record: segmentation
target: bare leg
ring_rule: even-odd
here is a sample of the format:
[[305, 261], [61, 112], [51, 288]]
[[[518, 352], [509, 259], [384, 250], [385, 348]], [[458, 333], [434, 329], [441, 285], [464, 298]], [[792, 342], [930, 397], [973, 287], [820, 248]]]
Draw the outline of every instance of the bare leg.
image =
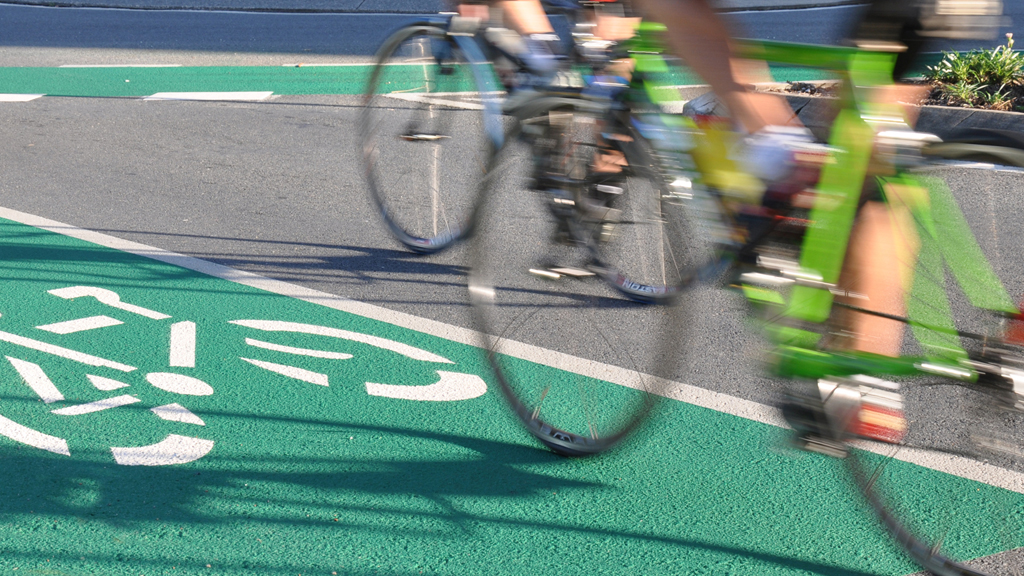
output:
[[636, 0], [637, 5], [654, 20], [663, 23], [668, 29], [667, 39], [673, 51], [685, 60], [686, 64], [711, 85], [713, 90], [725, 104], [736, 122], [749, 132], [755, 132], [768, 125], [785, 125], [794, 123], [795, 116], [787, 103], [777, 96], [749, 92], [737, 78], [737, 64], [731, 57], [730, 32], [709, 4], [703, 0]]
[[[850, 297], [836, 297], [838, 301], [877, 312], [904, 317], [906, 313], [905, 295], [910, 287], [919, 244], [909, 209], [892, 196], [893, 206], [871, 201], [862, 208], [851, 235], [848, 253], [840, 278], [840, 287], [860, 296]], [[891, 356], [899, 356], [903, 330], [903, 323], [871, 315], [844, 310], [840, 314], [840, 323], [846, 336], [837, 342], [840, 348]]]

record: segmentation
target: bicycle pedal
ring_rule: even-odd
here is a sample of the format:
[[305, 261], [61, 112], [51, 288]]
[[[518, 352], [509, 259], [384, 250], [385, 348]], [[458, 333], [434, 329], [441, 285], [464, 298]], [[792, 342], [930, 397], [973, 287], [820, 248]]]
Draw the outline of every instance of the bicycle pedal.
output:
[[567, 276], [571, 276], [577, 278], [579, 278], [595, 276], [595, 273], [589, 270], [573, 267], [559, 267], [557, 268], [550, 268], [551, 271]]
[[806, 434], [794, 436], [792, 442], [795, 447], [801, 450], [838, 458], [844, 458], [848, 455], [848, 451], [846, 447], [843, 443], [814, 435]]
[[532, 275], [548, 280], [559, 280], [564, 275], [554, 270], [546, 268], [531, 268], [527, 271]]

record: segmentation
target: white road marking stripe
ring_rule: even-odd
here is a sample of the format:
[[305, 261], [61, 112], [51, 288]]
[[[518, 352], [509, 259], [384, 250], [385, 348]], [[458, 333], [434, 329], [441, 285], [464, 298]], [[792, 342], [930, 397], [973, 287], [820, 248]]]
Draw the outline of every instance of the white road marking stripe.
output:
[[433, 94], [403, 93], [392, 93], [385, 96], [400, 100], [420, 103], [437, 104], [442, 104], [451, 107], [472, 110], [484, 110], [483, 104], [476, 104], [440, 98]]
[[121, 321], [104, 315], [95, 316], [51, 324], [38, 326], [35, 328], [58, 334], [69, 334], [89, 330], [113, 326], [123, 324]]
[[146, 375], [146, 380], [155, 387], [172, 393], [196, 396], [208, 396], [214, 393], [213, 388], [205, 382], [196, 378], [176, 373], [150, 373]]
[[81, 297], [92, 297], [104, 305], [156, 320], [171, 318], [168, 315], [138, 306], [122, 302], [118, 294], [110, 290], [96, 287], [80, 286], [74, 286], [58, 289], [48, 290], [49, 294], [65, 299], [73, 299]]
[[171, 100], [200, 101], [260, 101], [268, 99], [273, 95], [273, 91], [251, 91], [247, 92], [167, 92], [157, 93], [142, 99], [148, 101]]
[[147, 446], [137, 447], [112, 447], [111, 451], [115, 460], [119, 465], [134, 466], [153, 466], [183, 464], [197, 460], [203, 457], [212, 449], [214, 441], [171, 434], [158, 443]]
[[87, 377], [92, 384], [98, 389], [104, 391], [109, 391], [126, 387], [129, 387], [129, 384], [108, 378], [92, 375], [87, 375]]
[[0, 94], [0, 102], [28, 102], [46, 95], [45, 94]]
[[[326, 293], [161, 249], [121, 239], [6, 208], [0, 208], [0, 217], [103, 246], [142, 256], [247, 286], [391, 324], [441, 338], [477, 347], [481, 345], [482, 337], [476, 331], [404, 313]], [[724, 413], [779, 427], [787, 427], [777, 408], [721, 393], [681, 383], [671, 383], [667, 397]], [[610, 382], [629, 386], [637, 381], [637, 373], [619, 367], [584, 360], [528, 344], [505, 341], [507, 355], [584, 375], [590, 375]], [[927, 458], [898, 454], [895, 458], [954, 475], [963, 476], [965, 468], [978, 466], [979, 461], [957, 456]], [[1022, 474], [993, 467], [992, 474], [983, 481], [993, 486], [1014, 490], [1020, 485]]]
[[176, 403], [151, 408], [151, 411], [160, 418], [169, 421], [179, 422], [193, 424], [201, 426], [205, 426], [205, 422], [193, 413]]
[[130, 395], [123, 395], [115, 397], [79, 405], [72, 406], [52, 411], [53, 414], [72, 416], [77, 416], [135, 403], [141, 401], [137, 398]]
[[62, 68], [158, 68], [181, 67], [181, 64], [108, 64], [86, 65], [65, 64], [58, 67]]
[[175, 323], [171, 326], [170, 339], [170, 356], [169, 365], [176, 367], [195, 367], [196, 335], [196, 323], [189, 321]]
[[438, 371], [439, 381], [433, 384], [420, 386], [381, 384], [366, 382], [365, 387], [368, 395], [415, 401], [460, 401], [479, 397], [486, 393], [487, 385], [478, 375]]
[[270, 332], [288, 332], [319, 335], [358, 342], [398, 353], [411, 359], [429, 362], [453, 364], [452, 361], [424, 350], [402, 343], [371, 335], [328, 327], [300, 323], [281, 321], [253, 320], [235, 320], [228, 323]]
[[38, 395], [43, 402], [48, 404], [58, 401], [65, 400], [62, 394], [55, 386], [39, 365], [7, 356], [6, 358], [12, 365], [30, 388]]
[[45, 434], [17, 423], [1, 415], [0, 416], [0, 434], [18, 442], [37, 448], [66, 456], [70, 456], [70, 452], [66, 441], [57, 437]]
[[71, 360], [93, 366], [102, 367], [109, 367], [119, 371], [128, 372], [135, 371], [135, 367], [108, 360], [47, 343], [0, 331], [0, 341], [6, 342], [42, 352], [62, 357]]
[[304, 349], [270, 343], [249, 338], [245, 338], [248, 345], [274, 351], [319, 358], [343, 360], [353, 358], [351, 354], [318, 350]]
[[[344, 67], [361, 66], [359, 67], [367, 66], [367, 67], [375, 65], [371, 64], [332, 63], [297, 63], [293, 64], [283, 64], [282, 67]], [[390, 66], [400, 64], [386, 64]]]
[[321, 386], [329, 386], [328, 377], [326, 374], [319, 373], [295, 367], [268, 362], [245, 358], [240, 359], [256, 366], [285, 376]]

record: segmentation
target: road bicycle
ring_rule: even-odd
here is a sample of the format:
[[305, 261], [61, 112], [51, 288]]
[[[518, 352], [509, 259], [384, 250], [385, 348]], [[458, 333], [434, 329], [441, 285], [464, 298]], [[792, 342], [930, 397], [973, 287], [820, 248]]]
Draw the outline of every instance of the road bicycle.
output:
[[[694, 357], [710, 346], [704, 334], [690, 332], [694, 311], [685, 306], [710, 285], [727, 285], [742, 293], [773, 347], [769, 359], [776, 374], [792, 379], [783, 410], [801, 448], [842, 459], [862, 495], [910, 558], [936, 575], [1022, 574], [1024, 537], [1024, 353], [1020, 314], [1011, 294], [1024, 294], [1017, 255], [1023, 250], [1009, 214], [999, 216], [973, 198], [958, 198], [949, 185], [968, 170], [997, 183], [1020, 181], [1021, 137], [996, 131], [967, 132], [961, 142], [945, 141], [908, 129], [899, 108], [872, 103], [872, 88], [892, 83], [893, 53], [744, 40], [738, 48], [746, 58], [834, 71], [844, 86], [826, 155], [818, 158], [816, 184], [794, 191], [769, 191], [755, 210], [743, 209], [762, 191], [728, 155], [730, 131], [661, 113], [668, 91], [659, 77], [668, 71], [656, 43], [657, 25], [647, 24], [629, 46], [638, 63], [632, 80], [612, 96], [570, 98], [540, 95], [517, 110], [515, 123], [488, 166], [476, 208], [470, 286], [475, 318], [504, 396], [533, 437], [559, 455], [595, 455], [620, 443], [647, 415], [660, 397], [672, 397], [683, 366], [680, 348]], [[840, 275], [856, 213], [870, 197], [903, 210], [920, 243], [906, 317], [884, 316], [912, 327], [899, 357], [839, 351], [844, 327], [841, 314], [872, 314]], [[679, 306], [637, 306], [609, 283], [576, 281], [617, 267], [633, 280], [627, 287]], [[621, 172], [599, 173], [595, 156], [613, 150], [625, 159]], [[567, 366], [570, 355], [593, 361], [584, 375], [548, 372], [546, 366]]]
[[[507, 76], [530, 77], [515, 56], [499, 48], [502, 29], [491, 27], [479, 18], [461, 17], [454, 13], [445, 13], [409, 23], [391, 35], [378, 50], [365, 92], [359, 126], [361, 154], [370, 196], [393, 236], [411, 251], [427, 255], [447, 248], [469, 234], [477, 182], [486, 168], [487, 161], [502, 144], [504, 132], [502, 103], [507, 93], [495, 70], [494, 61], [500, 61]], [[567, 36], [573, 14], [562, 6], [546, 6], [553, 23]], [[537, 86], [543, 90], [563, 90], [556, 85]], [[579, 60], [571, 49], [568, 57]]]
[[[406, 247], [417, 254], [431, 254], [447, 248], [469, 234], [474, 221], [472, 212], [478, 180], [484, 175], [488, 160], [501, 147], [507, 122], [503, 119], [506, 90], [495, 68], [498, 61], [505, 76], [547, 94], [576, 95], [583, 86], [578, 74], [560, 74], [555, 80], [532, 77], [516, 56], [502, 49], [501, 34], [515, 34], [476, 18], [443, 13], [407, 24], [390, 36], [378, 50], [363, 98], [363, 108], [359, 123], [360, 147], [369, 195], [392, 235]], [[551, 22], [565, 39], [591, 27], [580, 18], [580, 11], [544, 2]], [[594, 65], [595, 52], [579, 50], [583, 43], [565, 41], [566, 62], [585, 69]], [[609, 0], [596, 0], [588, 4], [599, 4]]]

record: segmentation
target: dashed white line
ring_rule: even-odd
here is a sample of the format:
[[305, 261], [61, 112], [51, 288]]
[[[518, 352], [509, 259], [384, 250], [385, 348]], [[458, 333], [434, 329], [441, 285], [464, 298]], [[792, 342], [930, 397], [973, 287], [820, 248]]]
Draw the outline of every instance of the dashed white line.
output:
[[273, 91], [250, 91], [246, 92], [163, 92], [154, 94], [143, 98], [143, 100], [150, 101], [172, 100], [179, 101], [260, 101], [268, 99], [273, 95]]
[[0, 102], [28, 102], [43, 96], [46, 94], [0, 94]]
[[181, 64], [104, 64], [88, 65], [66, 64], [58, 67], [62, 68], [158, 68], [181, 67]]

